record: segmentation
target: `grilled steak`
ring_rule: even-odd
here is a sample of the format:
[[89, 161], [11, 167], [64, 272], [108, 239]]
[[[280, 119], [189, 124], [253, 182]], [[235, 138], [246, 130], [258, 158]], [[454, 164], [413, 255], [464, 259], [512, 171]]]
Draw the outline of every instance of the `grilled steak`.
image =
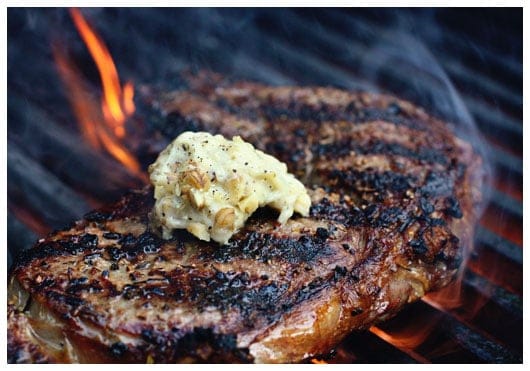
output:
[[352, 330], [363, 329], [395, 315], [403, 306], [451, 282], [471, 241], [481, 195], [481, 161], [470, 145], [457, 138], [447, 125], [407, 102], [389, 96], [349, 92], [328, 88], [270, 87], [248, 82], [227, 82], [214, 74], [188, 77], [186, 89], [155, 97], [165, 121], [157, 127], [170, 138], [186, 130], [202, 130], [231, 136], [236, 134], [287, 163], [289, 168], [310, 190], [312, 205], [309, 217], [293, 217], [284, 225], [278, 225], [276, 212], [262, 208], [225, 246], [199, 241], [186, 232], [175, 232], [171, 240], [163, 240], [149, 225], [149, 213], [154, 201], [151, 188], [131, 192], [115, 204], [93, 212], [66, 229], [52, 233], [19, 258], [10, 276], [8, 312], [8, 362], [295, 362], [327, 352]]

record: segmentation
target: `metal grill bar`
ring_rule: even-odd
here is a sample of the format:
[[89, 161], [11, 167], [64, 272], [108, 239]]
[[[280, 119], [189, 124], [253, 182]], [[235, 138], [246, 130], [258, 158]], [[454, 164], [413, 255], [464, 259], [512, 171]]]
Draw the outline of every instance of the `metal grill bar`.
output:
[[43, 218], [50, 223], [52, 227], [57, 228], [62, 227], [71, 221], [79, 219], [82, 215], [91, 209], [79, 195], [64, 184], [54, 175], [47, 171], [36, 162], [30, 160], [14, 143], [8, 143], [8, 196], [13, 199], [23, 200], [35, 213], [43, 213]]
[[505, 169], [517, 176], [522, 175], [522, 159], [502, 149], [498, 148], [494, 146], [490, 146], [488, 149], [491, 160], [501, 168]]
[[521, 202], [504, 193], [494, 189], [489, 189], [491, 198], [490, 202], [494, 203], [498, 208], [507, 211], [513, 215], [521, 219], [523, 218], [523, 206]]
[[518, 246], [485, 228], [479, 225], [476, 230], [476, 239], [477, 243], [481, 244], [491, 249], [515, 262], [522, 266], [523, 262], [523, 255], [522, 248]]
[[[128, 187], [140, 186], [138, 180], [134, 178], [120, 165], [111, 161], [87, 147], [85, 143], [81, 141], [79, 135], [69, 131], [66, 127], [55, 122], [39, 108], [15, 94], [11, 93], [8, 98], [8, 114], [11, 128], [8, 137], [16, 144], [24, 148], [27, 154], [34, 159], [41, 159], [46, 158], [46, 163], [49, 170], [55, 174], [59, 175], [64, 182], [80, 186], [84, 190], [102, 200], [110, 201], [118, 197]], [[30, 146], [24, 145], [31, 142]]]
[[522, 315], [523, 305], [521, 297], [510, 292], [501, 287], [494, 285], [485, 278], [468, 270], [465, 274], [464, 280], [466, 285], [472, 287], [479, 292], [493, 301], [505, 310], [512, 316], [514, 316], [519, 319], [522, 319]]
[[452, 321], [444, 321], [442, 324], [443, 327], [447, 326], [448, 330], [461, 345], [485, 362], [492, 363], [522, 363], [522, 357], [509, 351], [503, 346], [497, 342], [491, 340], [477, 333], [460, 323]]
[[[461, 35], [446, 27], [441, 33], [439, 27], [433, 27], [432, 20], [425, 20], [421, 17], [415, 17], [414, 21], [417, 25], [414, 32], [428, 42], [429, 47], [433, 48], [437, 53], [436, 57], [443, 62], [444, 67], [455, 61], [447, 56], [458, 56], [468, 64], [475, 68], [462, 77], [471, 78], [479, 73], [480, 77], [491, 76], [491, 72], [484, 63], [492, 64], [492, 70], [497, 71], [496, 77], [503, 80], [503, 83], [509, 82], [509, 86], [515, 86], [518, 93], [521, 88], [522, 64], [511, 58], [506, 58], [498, 53], [493, 51], [486, 45], [471, 44], [469, 40], [463, 39]], [[353, 39], [360, 38], [364, 39], [366, 43], [376, 40], [381, 33], [388, 32], [386, 28], [363, 17], [355, 17], [351, 14], [323, 9], [317, 13], [302, 11], [296, 11], [302, 16], [313, 21], [317, 20], [326, 26], [326, 30], [332, 29]], [[497, 95], [497, 91], [492, 91], [493, 95]], [[514, 87], [510, 91], [514, 91]]]

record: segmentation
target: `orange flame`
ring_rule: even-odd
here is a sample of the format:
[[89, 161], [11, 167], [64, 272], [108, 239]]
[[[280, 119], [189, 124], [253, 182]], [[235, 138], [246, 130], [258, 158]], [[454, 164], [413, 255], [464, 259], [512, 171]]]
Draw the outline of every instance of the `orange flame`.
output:
[[127, 119], [135, 112], [134, 97], [134, 87], [129, 81], [121, 87], [117, 70], [109, 51], [102, 40], [89, 25], [78, 9], [70, 9], [70, 14], [75, 25], [95, 62], [99, 72], [103, 90], [102, 102], [98, 104], [86, 83], [82, 80], [81, 75], [60, 48], [54, 46], [53, 53], [60, 74], [69, 92], [69, 97], [73, 110], [80, 125], [83, 136], [92, 147], [99, 150], [103, 148], [128, 169], [132, 173], [145, 181], [146, 178], [137, 159], [127, 148], [124, 142], [127, 133], [125, 124]]
[[[134, 104], [132, 100], [132, 95], [129, 91], [127, 98], [130, 100], [125, 103], [124, 96], [120, 84], [116, 67], [110, 54], [104, 43], [98, 35], [91, 29], [79, 10], [75, 9], [70, 9], [70, 13], [75, 25], [84, 41], [98, 68], [103, 87], [104, 95], [104, 99], [102, 103], [102, 107], [108, 121], [115, 127], [123, 127], [126, 117], [123, 107], [128, 106], [134, 113]], [[127, 90], [132, 92], [132, 85]]]
[[311, 361], [312, 364], [327, 364], [329, 363], [323, 360], [321, 360], [314, 358], [312, 358]]

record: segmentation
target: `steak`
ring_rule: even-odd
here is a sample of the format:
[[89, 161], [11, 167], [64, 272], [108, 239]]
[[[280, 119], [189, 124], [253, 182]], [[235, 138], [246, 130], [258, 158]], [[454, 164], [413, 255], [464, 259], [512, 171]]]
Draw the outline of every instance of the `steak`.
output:
[[289, 170], [305, 184], [313, 201], [309, 217], [296, 216], [281, 226], [273, 209], [261, 208], [225, 246], [198, 240], [184, 231], [178, 231], [167, 241], [149, 227], [149, 214], [154, 202], [151, 187], [131, 192], [114, 204], [92, 212], [65, 229], [51, 233], [21, 255], [10, 272], [8, 302], [8, 362], [297, 362], [329, 351], [351, 331], [365, 329], [396, 314], [404, 306], [453, 281], [471, 244], [481, 198], [482, 171], [481, 160], [470, 145], [456, 136], [450, 125], [432, 117], [416, 106], [392, 96], [352, 92], [320, 87], [272, 87], [250, 82], [232, 82], [214, 74], [186, 75], [184, 88], [167, 94], [144, 89], [143, 96], [162, 118], [149, 123], [170, 139], [185, 130], [206, 131], [231, 138], [234, 134], [287, 163]]

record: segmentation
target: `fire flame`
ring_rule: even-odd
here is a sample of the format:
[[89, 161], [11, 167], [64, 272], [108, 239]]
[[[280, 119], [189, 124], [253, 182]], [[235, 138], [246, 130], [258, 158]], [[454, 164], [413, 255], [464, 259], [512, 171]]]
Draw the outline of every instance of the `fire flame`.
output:
[[327, 364], [329, 363], [323, 360], [320, 360], [316, 358], [312, 358], [311, 361], [312, 364]]
[[127, 148], [124, 142], [127, 132], [125, 124], [127, 119], [135, 113], [134, 96], [134, 88], [132, 83], [128, 82], [121, 86], [117, 70], [109, 51], [102, 40], [89, 25], [79, 10], [74, 8], [70, 10], [71, 17], [80, 35], [87, 47], [98, 68], [103, 90], [103, 94], [100, 104], [96, 102], [88, 86], [83, 80], [79, 72], [70, 61], [62, 49], [58, 47], [53, 48], [54, 57], [60, 74], [69, 92], [69, 99], [76, 117], [80, 125], [83, 136], [92, 147], [99, 150], [103, 148], [122, 164], [133, 174], [145, 181], [146, 178], [137, 159]]

